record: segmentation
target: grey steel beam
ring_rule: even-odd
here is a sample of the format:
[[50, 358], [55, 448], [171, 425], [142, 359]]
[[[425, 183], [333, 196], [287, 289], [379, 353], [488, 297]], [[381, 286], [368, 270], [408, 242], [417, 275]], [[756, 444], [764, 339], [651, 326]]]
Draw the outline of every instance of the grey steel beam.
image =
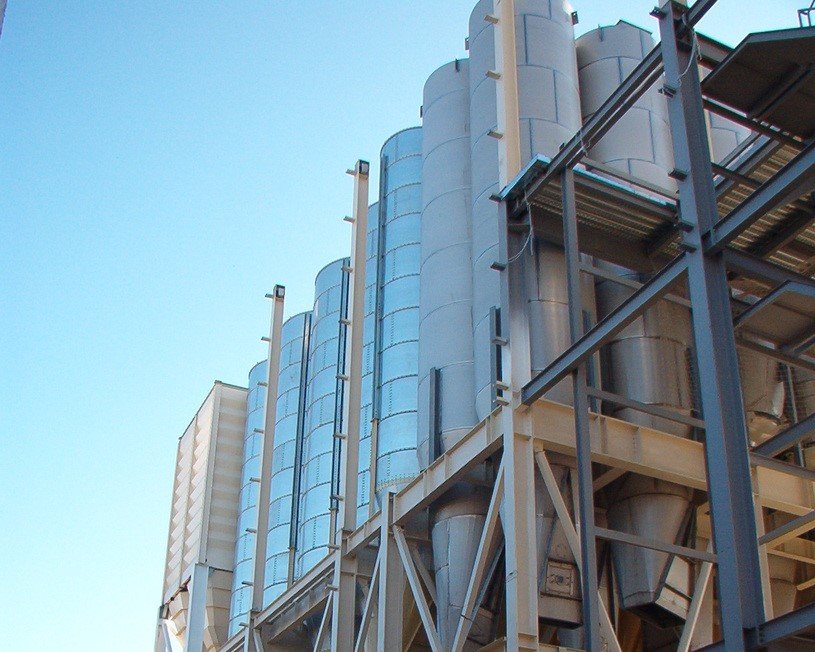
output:
[[523, 389], [522, 400], [527, 405], [533, 402], [588, 359], [591, 355], [637, 318], [654, 303], [663, 297], [670, 287], [686, 272], [687, 264], [684, 255], [680, 255], [653, 277], [616, 309], [578, 340], [565, 352], [529, 382]]
[[815, 372], [815, 361], [810, 357], [806, 357], [798, 355], [791, 355], [780, 349], [771, 348], [744, 337], [736, 337], [736, 343], [739, 348], [743, 348], [757, 352], [767, 356], [781, 363], [809, 371]]
[[[815, 284], [809, 283], [802, 283], [794, 281], [786, 281], [736, 316], [734, 320], [734, 328], [738, 329], [748, 320], [757, 315], [760, 311], [774, 303], [784, 295], [790, 293], [806, 296], [815, 299]], [[804, 343], [811, 337], [808, 332], [800, 338], [800, 342]], [[794, 349], [800, 344], [794, 343], [789, 348]], [[784, 347], [786, 352], [788, 347]]]
[[802, 441], [815, 435], [815, 412], [807, 417], [754, 448], [753, 452], [762, 456], [772, 457], [785, 451]]
[[709, 111], [756, 132], [766, 136], [778, 142], [800, 149], [803, 147], [803, 143], [782, 132], [777, 129], [764, 124], [757, 120], [749, 118], [727, 107], [709, 99], [704, 99], [704, 107]]
[[748, 632], [745, 638], [745, 646], [747, 650], [758, 649], [767, 649], [774, 643], [778, 643], [808, 631], [812, 631], [815, 626], [815, 602], [803, 607], [779, 617], [775, 618]]
[[702, 235], [713, 228], [718, 216], [707, 129], [696, 61], [680, 39], [689, 14], [687, 7], [673, 2], [665, 4], [659, 12], [659, 23], [666, 82], [664, 90], [668, 104], [676, 168], [685, 173], [678, 183], [683, 220], [693, 226], [683, 234], [687, 262], [688, 282], [702, 412], [706, 427], [705, 454], [714, 545], [717, 557], [717, 574], [721, 627], [725, 650], [743, 650], [743, 631], [764, 622], [763, 598], [745, 419], [739, 376], [739, 368], [730, 309], [730, 291], [723, 257], [703, 248]]
[[[584, 644], [588, 650], [601, 649], [601, 637], [599, 629], [600, 615], [598, 600], [598, 585], [595, 528], [593, 475], [587, 382], [586, 357], [564, 371], [572, 371], [574, 414], [576, 438], [576, 455], [578, 482], [578, 506], [581, 525], [579, 531], [581, 554], [580, 558]], [[574, 180], [574, 171], [568, 167], [561, 174], [564, 243], [567, 272], [567, 291], [569, 307], [569, 319], [571, 343], [573, 351], [584, 332], [580, 262]]]
[[815, 509], [813, 511], [795, 518], [781, 526], [759, 537], [759, 545], [767, 545], [771, 544], [778, 545], [791, 538], [794, 538], [805, 532], [809, 531], [815, 527]]
[[630, 399], [626, 397], [593, 387], [589, 387], [587, 391], [590, 396], [594, 397], [621, 407], [627, 407], [647, 414], [687, 425], [694, 428], [704, 429], [705, 425], [703, 420], [682, 414], [677, 411], [653, 405]]
[[811, 207], [806, 208], [802, 207], [797, 210], [791, 215], [787, 217], [781, 228], [750, 248], [750, 252], [755, 255], [761, 257], [769, 256], [782, 249], [791, 242], [809, 226], [815, 219], [815, 208]]
[[716, 555], [712, 553], [704, 551], [677, 545], [653, 539], [600, 527], [596, 527], [595, 532], [596, 536], [605, 540], [618, 542], [659, 551], [689, 559], [693, 559], [705, 562], [715, 563], [716, 559]]
[[815, 142], [812, 142], [788, 164], [728, 215], [719, 222], [713, 225], [702, 239], [707, 252], [714, 253], [725, 247], [759, 219], [775, 208], [791, 203], [812, 190], [815, 185]]

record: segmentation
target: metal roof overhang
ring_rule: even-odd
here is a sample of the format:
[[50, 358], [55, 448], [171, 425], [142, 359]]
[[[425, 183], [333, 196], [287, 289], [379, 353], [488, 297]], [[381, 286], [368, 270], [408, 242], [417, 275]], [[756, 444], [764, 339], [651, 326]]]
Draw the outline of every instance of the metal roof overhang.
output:
[[702, 82], [703, 93], [709, 98], [738, 110], [750, 118], [769, 123], [793, 135], [806, 139], [815, 136], [815, 111], [811, 110], [815, 102], [815, 26], [749, 34]]

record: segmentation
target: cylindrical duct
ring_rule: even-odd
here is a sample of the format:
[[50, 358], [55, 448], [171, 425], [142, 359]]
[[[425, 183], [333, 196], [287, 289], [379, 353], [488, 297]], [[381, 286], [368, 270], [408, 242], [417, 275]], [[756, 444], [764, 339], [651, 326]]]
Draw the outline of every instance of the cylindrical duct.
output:
[[[610, 391], [649, 405], [670, 408], [687, 415], [693, 406], [690, 366], [691, 326], [687, 308], [663, 300], [612, 339], [606, 350], [604, 384]], [[668, 172], [673, 168], [670, 128], [664, 98], [652, 86], [589, 152], [589, 158], [616, 168], [629, 175], [672, 191], [675, 185]], [[623, 607], [661, 626], [681, 621], [688, 611], [689, 569], [686, 562], [670, 555], [640, 547], [612, 543], [612, 553]], [[610, 528], [673, 543], [682, 533], [690, 506], [691, 490], [682, 486], [631, 474], [606, 490]], [[623, 21], [613, 26], [598, 28], [580, 37], [576, 43], [584, 121], [593, 114], [655, 45], [650, 33]], [[690, 436], [689, 426], [627, 408], [621, 408], [613, 404], [603, 407], [616, 417], [682, 436]], [[602, 319], [630, 297], [634, 289], [603, 279], [597, 283], [598, 318]], [[599, 263], [619, 275], [644, 283], [648, 278], [616, 266]]]
[[[496, 80], [487, 73], [495, 69], [495, 26], [484, 18], [493, 11], [493, 0], [481, 0], [471, 14], [469, 24], [470, 84], [472, 243], [474, 365], [477, 416], [482, 419], [492, 410], [491, 333], [490, 310], [499, 305], [499, 275], [491, 266], [498, 258], [499, 205], [489, 197], [499, 190], [498, 140], [492, 135], [498, 131]], [[515, 23], [521, 163], [525, 164], [536, 154], [553, 157], [581, 126], [572, 18], [563, 0], [515, 0]], [[539, 272], [528, 288], [531, 350], [533, 372], [541, 370], [568, 346], [568, 308], [565, 298], [565, 264], [561, 250], [544, 243], [536, 244], [536, 268]], [[561, 401], [569, 395], [565, 382], [560, 393], [551, 393], [547, 396]]]
[[311, 312], [304, 312], [290, 318], [282, 325], [280, 358], [272, 467], [270, 473], [270, 498], [263, 605], [267, 605], [286, 589], [294, 539], [292, 528], [292, 519], [296, 505], [293, 501], [301, 466], [298, 460], [301, 448], [304, 419], [306, 378]]
[[420, 289], [422, 186], [422, 128], [416, 127], [398, 132], [386, 141], [381, 151], [381, 194], [379, 206], [379, 290], [377, 336], [378, 359], [375, 416], [378, 421], [375, 489], [378, 496], [387, 491], [396, 491], [419, 472], [416, 450], [417, 411], [417, 385], [419, 369], [419, 293]]
[[246, 411], [247, 415], [244, 435], [243, 458], [235, 550], [235, 558], [229, 619], [228, 636], [233, 636], [240, 628], [239, 623], [243, 622], [251, 607], [252, 597], [252, 587], [242, 583], [253, 581], [254, 568], [255, 532], [258, 518], [258, 483], [252, 479], [260, 477], [261, 458], [265, 412], [266, 388], [259, 383], [266, 381], [268, 365], [266, 359], [255, 365], [249, 373]]
[[302, 445], [302, 475], [299, 502], [296, 576], [300, 577], [327, 554], [331, 533], [332, 496], [335, 480], [335, 433], [341, 427], [342, 393], [337, 375], [341, 372], [344, 353], [343, 329], [340, 321], [347, 311], [347, 268], [350, 263], [349, 259], [343, 258], [329, 264], [318, 273], [315, 283], [315, 300], [312, 317], [307, 380], [306, 421]]
[[357, 506], [357, 525], [364, 522], [370, 517], [372, 441], [373, 422], [375, 414], [374, 404], [375, 396], [375, 368], [378, 358], [376, 348], [377, 302], [379, 246], [379, 204], [375, 203], [368, 207], [368, 227], [366, 237], [366, 254], [363, 338], [359, 459]]

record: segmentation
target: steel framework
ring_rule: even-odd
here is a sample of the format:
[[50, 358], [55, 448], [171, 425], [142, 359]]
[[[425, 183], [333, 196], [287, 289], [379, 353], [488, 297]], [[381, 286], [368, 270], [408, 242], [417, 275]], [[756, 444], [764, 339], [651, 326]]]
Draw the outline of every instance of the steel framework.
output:
[[[750, 327], [751, 320], [761, 311], [772, 322], [785, 296], [815, 297], [806, 247], [795, 238], [811, 228], [815, 215], [806, 199], [815, 179], [815, 151], [812, 142], [758, 117], [734, 111], [704, 96], [696, 58], [718, 65], [729, 52], [694, 33], [694, 27], [716, 0], [699, 0], [690, 8], [672, 1], [655, 10], [662, 40], [551, 162], [538, 159], [521, 171], [517, 129], [518, 115], [512, 0], [496, 0], [490, 20], [496, 27], [501, 185], [504, 210], [499, 260], [493, 265], [501, 277], [500, 334], [493, 339], [501, 359], [495, 370], [496, 410], [399, 492], [389, 496], [367, 522], [356, 528], [358, 446], [368, 169], [362, 160], [355, 166], [346, 368], [344, 373], [346, 432], [338, 433], [342, 453], [339, 510], [330, 554], [262, 610], [262, 563], [255, 574], [251, 621], [223, 650], [268, 651], [303, 648], [302, 621], [318, 615], [320, 626], [309, 644], [315, 650], [408, 650], [416, 640], [435, 652], [443, 650], [434, 623], [435, 585], [419, 551], [429, 540], [424, 514], [436, 498], [485, 462], [494, 469], [490, 503], [452, 649], [463, 650], [480, 599], [503, 558], [506, 632], [486, 649], [543, 650], [539, 631], [534, 481], [540, 474], [580, 569], [585, 649], [621, 650], [619, 621], [598, 591], [597, 538], [667, 552], [692, 561], [697, 569], [695, 588], [677, 649], [760, 649], [796, 639], [799, 646], [815, 645], [797, 638], [815, 629], [815, 604], [773, 619], [766, 566], [768, 554], [815, 564], [806, 547], [782, 547], [815, 528], [815, 472], [777, 457], [815, 433], [815, 415], [810, 415], [752, 450], [748, 442], [736, 347], [750, 348], [807, 371], [815, 369], [812, 356], [815, 313], [797, 313], [812, 323], [792, 340]], [[701, 413], [689, 417], [588, 386], [587, 367], [600, 348], [657, 301], [674, 301], [691, 309]], [[653, 200], [620, 186], [620, 175], [586, 159], [586, 146], [597, 142], [650, 86], [660, 82], [669, 107], [679, 198]], [[679, 484], [707, 495], [696, 515], [696, 547], [655, 540], [595, 525], [595, 492], [629, 471]], [[523, 247], [525, 225], [564, 248], [567, 261], [572, 346], [532, 378], [522, 284], [524, 256], [510, 266], [510, 252]], [[580, 308], [580, 275], [607, 275], [581, 258], [582, 253], [645, 268], [661, 263], [661, 269], [600, 323], [586, 330]], [[716, 110], [749, 125], [766, 143], [763, 161], [780, 156], [783, 164], [765, 178], [747, 175], [754, 167], [712, 166], [704, 110]], [[703, 429], [703, 440], [687, 439], [591, 411], [597, 398]], [[269, 396], [274, 396], [284, 293], [276, 289], [269, 349]], [[550, 466], [551, 461], [577, 469], [575, 520]], [[565, 378], [573, 379], [574, 408], [544, 399], [546, 391]], [[765, 533], [762, 513], [769, 508], [792, 516], [788, 523]], [[267, 405], [263, 464], [274, 438], [274, 400]], [[750, 188], [745, 199], [731, 206], [725, 192], [740, 183]], [[746, 286], [759, 298], [745, 307], [732, 292]], [[605, 209], [590, 214], [587, 197], [599, 197]], [[770, 232], [755, 229], [772, 215], [780, 216]], [[649, 193], [653, 189], [627, 176], [621, 180]], [[259, 525], [257, 543], [262, 552], [264, 526]], [[718, 617], [712, 614], [713, 577]]]

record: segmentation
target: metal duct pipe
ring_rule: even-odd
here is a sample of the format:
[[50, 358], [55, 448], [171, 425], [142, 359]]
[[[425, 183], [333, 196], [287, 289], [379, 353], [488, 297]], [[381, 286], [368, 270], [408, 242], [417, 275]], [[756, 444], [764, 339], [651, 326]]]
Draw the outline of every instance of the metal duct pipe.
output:
[[273, 457], [271, 470], [269, 515], [263, 602], [266, 606], [285, 590], [292, 572], [297, 523], [293, 518], [296, 513], [296, 502], [293, 497], [299, 495], [300, 454], [305, 416], [305, 396], [311, 312], [304, 312], [291, 317], [283, 324], [281, 332], [281, 346]]
[[251, 607], [252, 597], [252, 587], [243, 583], [252, 581], [254, 570], [255, 530], [258, 519], [258, 497], [259, 485], [256, 479], [260, 476], [261, 456], [265, 411], [266, 390], [264, 386], [267, 375], [267, 360], [262, 360], [251, 368], [248, 378], [248, 391], [246, 399], [246, 411], [247, 415], [243, 443], [243, 460], [241, 472], [241, 488], [239, 497], [234, 569], [232, 577], [232, 586], [229, 618], [228, 637], [232, 637], [240, 628], [239, 622], [243, 622]]
[[[689, 351], [693, 337], [687, 309], [662, 301], [614, 338], [607, 348], [605, 386], [612, 391], [646, 404], [672, 408], [687, 415], [693, 407]], [[668, 174], [673, 165], [669, 125], [664, 98], [652, 87], [589, 152], [590, 158], [608, 164], [624, 172], [670, 190], [676, 186]], [[642, 617], [661, 626], [678, 623], [687, 616], [690, 568], [686, 561], [654, 550], [614, 543], [611, 548], [623, 607], [634, 611]], [[683, 534], [693, 492], [689, 488], [632, 474], [607, 488], [608, 521], [611, 528], [673, 543]], [[580, 37], [576, 43], [584, 121], [590, 116], [655, 45], [650, 33], [623, 21], [613, 26], [596, 29]], [[691, 434], [688, 426], [612, 405], [609, 411], [620, 418], [686, 437]], [[603, 318], [629, 297], [633, 290], [605, 279], [597, 283], [598, 317]], [[601, 264], [618, 274], [643, 281], [647, 280], [620, 267]]]
[[298, 531], [295, 576], [300, 577], [328, 553], [332, 521], [332, 511], [336, 514], [335, 486], [338, 476], [335, 469], [337, 462], [335, 433], [341, 429], [342, 401], [341, 381], [337, 377], [344, 365], [344, 328], [340, 320], [346, 316], [347, 304], [347, 287], [349, 259], [343, 258], [330, 263], [318, 273], [315, 282], [315, 300], [312, 316], [308, 365], [306, 419], [302, 444], [302, 469], [301, 488], [298, 504]]
[[784, 408], [785, 390], [784, 383], [780, 376], [779, 364], [767, 356], [751, 350], [739, 349], [738, 354], [739, 367], [749, 438], [754, 443], [765, 441], [777, 432], [781, 426], [784, 418]]

